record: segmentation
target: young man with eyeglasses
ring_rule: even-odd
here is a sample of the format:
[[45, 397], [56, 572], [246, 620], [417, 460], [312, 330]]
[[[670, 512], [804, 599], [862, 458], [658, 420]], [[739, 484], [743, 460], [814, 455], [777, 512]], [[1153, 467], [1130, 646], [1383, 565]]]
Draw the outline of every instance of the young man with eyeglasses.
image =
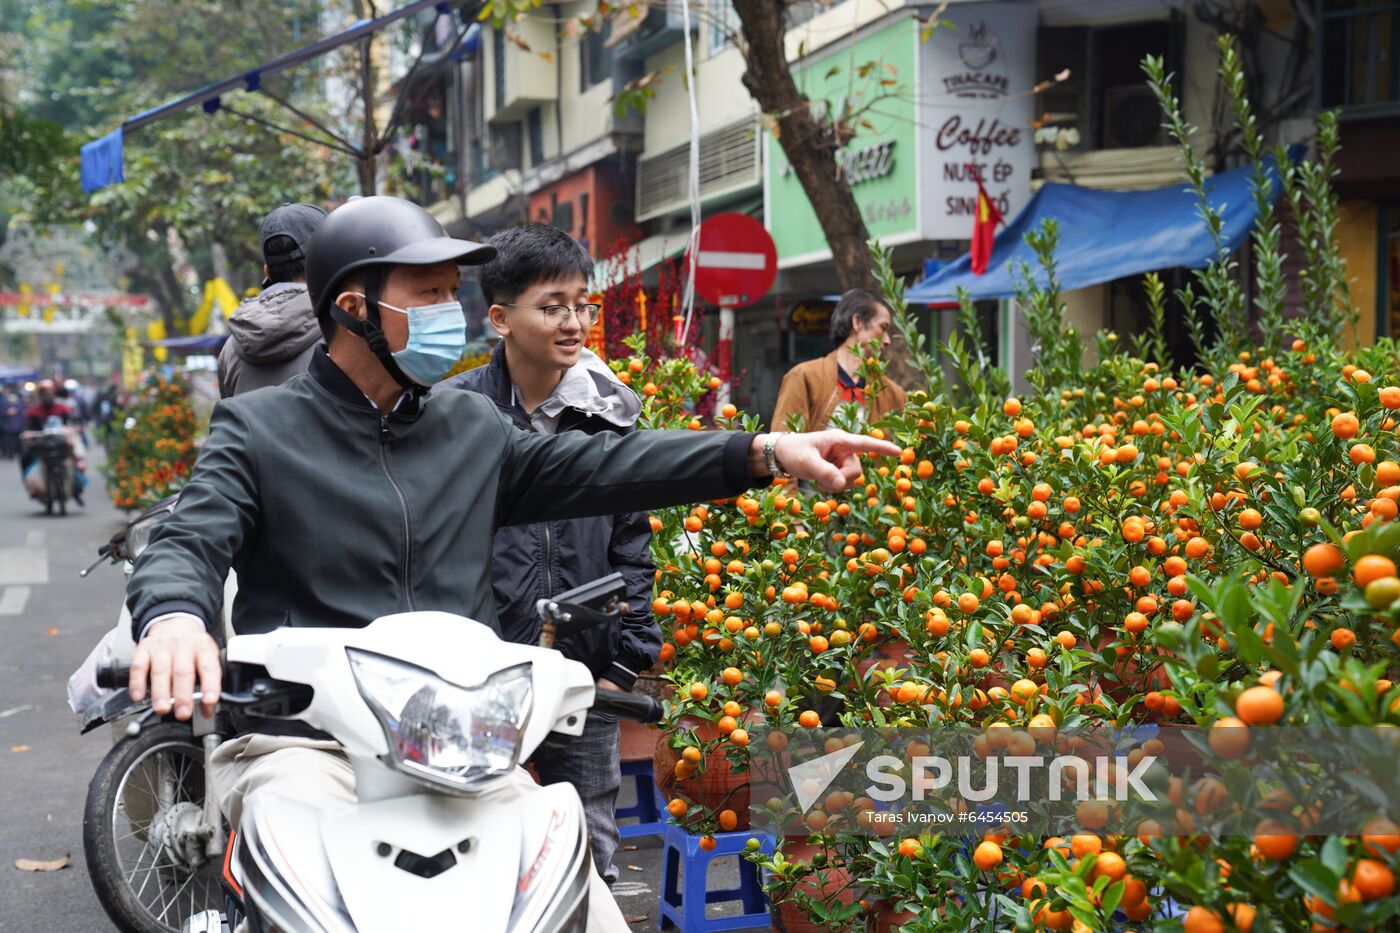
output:
[[[497, 256], [480, 268], [479, 282], [489, 307], [489, 319], [501, 338], [488, 364], [441, 384], [489, 396], [506, 417], [523, 430], [552, 435], [568, 431], [631, 433], [640, 412], [639, 400], [584, 343], [601, 309], [590, 301], [589, 279], [594, 265], [586, 250], [561, 229], [531, 222], [499, 233], [489, 241]], [[587, 664], [602, 688], [630, 690], [639, 673], [653, 664], [663, 639], [651, 611], [653, 574], [648, 515], [637, 512], [503, 527], [495, 533], [492, 550], [494, 592], [503, 638], [520, 643], [537, 644], [540, 624], [534, 609], [536, 601], [618, 570], [627, 581], [630, 612], [611, 627], [599, 627], [557, 643], [564, 655]], [[610, 885], [619, 873], [611, 861], [619, 840], [614, 811], [620, 780], [618, 721], [607, 714], [590, 712], [583, 735], [575, 739], [554, 737], [536, 753], [533, 764], [543, 782], [572, 782], [584, 803], [596, 868]]]

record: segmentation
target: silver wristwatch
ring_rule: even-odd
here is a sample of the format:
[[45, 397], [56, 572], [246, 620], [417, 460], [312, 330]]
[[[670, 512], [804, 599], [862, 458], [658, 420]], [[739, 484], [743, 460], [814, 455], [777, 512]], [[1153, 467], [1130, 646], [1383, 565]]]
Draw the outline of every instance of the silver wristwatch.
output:
[[787, 479], [791, 478], [791, 474], [784, 470], [778, 461], [776, 454], [776, 450], [779, 440], [789, 432], [775, 432], [768, 435], [765, 439], [762, 447], [765, 465], [770, 474], [775, 478]]

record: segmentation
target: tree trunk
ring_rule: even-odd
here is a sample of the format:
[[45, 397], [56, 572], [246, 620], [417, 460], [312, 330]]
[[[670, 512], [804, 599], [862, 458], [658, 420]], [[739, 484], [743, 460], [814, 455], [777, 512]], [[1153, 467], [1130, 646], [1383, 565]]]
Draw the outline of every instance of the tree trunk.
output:
[[374, 116], [374, 100], [373, 71], [371, 55], [372, 38], [366, 38], [361, 45], [361, 57], [360, 78], [364, 118], [360, 157], [357, 166], [359, 174], [362, 196], [373, 196], [376, 192], [376, 145], [377, 135]]
[[[377, 133], [374, 113], [375, 79], [373, 63], [373, 34], [360, 41], [360, 55], [359, 82], [364, 116], [359, 159], [357, 164], [362, 196], [373, 196], [376, 192]], [[378, 16], [373, 0], [355, 0], [354, 7], [357, 18], [364, 19]]]
[[241, 277], [235, 274], [229, 260], [227, 251], [222, 243], [216, 241], [210, 245], [211, 261], [215, 277], [223, 279], [237, 293], [241, 291]]
[[833, 263], [843, 288], [878, 289], [866, 243], [870, 236], [848, 183], [838, 173], [838, 145], [832, 126], [819, 124], [813, 117], [806, 97], [799, 91], [789, 67], [784, 46], [786, 2], [732, 0], [739, 20], [746, 68], [742, 81], [764, 112], [776, 118], [776, 138], [807, 195], [833, 255]]

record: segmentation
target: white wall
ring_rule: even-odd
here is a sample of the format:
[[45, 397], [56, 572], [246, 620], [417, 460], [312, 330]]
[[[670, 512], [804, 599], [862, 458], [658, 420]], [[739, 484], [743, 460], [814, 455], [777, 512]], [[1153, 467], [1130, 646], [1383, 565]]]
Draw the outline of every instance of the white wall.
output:
[[[696, 91], [700, 133], [731, 124], [759, 109], [741, 80], [746, 67], [741, 54], [732, 46], [712, 50], [709, 45], [711, 31], [708, 17], [702, 21], [693, 38], [697, 74]], [[648, 102], [645, 121], [644, 154], [654, 154], [674, 148], [689, 139], [690, 127], [687, 95], [684, 80], [684, 46], [679, 42], [646, 59], [645, 69], [664, 73], [654, 98]], [[788, 60], [796, 59], [800, 50], [806, 54], [847, 37], [855, 30], [906, 5], [906, 0], [848, 0], [789, 31], [786, 37]], [[692, 9], [700, 6], [700, 0], [692, 0]]]
[[[742, 83], [745, 66], [739, 51], [731, 46], [710, 55], [707, 46], [709, 28], [703, 27], [697, 32], [693, 51], [697, 71], [696, 94], [700, 133], [704, 133], [732, 123], [756, 110], [757, 106]], [[645, 70], [663, 72], [654, 97], [647, 102], [645, 113], [644, 150], [648, 155], [675, 148], [689, 139], [690, 123], [688, 98], [684, 80], [685, 69], [684, 44], [677, 43], [646, 59]]]

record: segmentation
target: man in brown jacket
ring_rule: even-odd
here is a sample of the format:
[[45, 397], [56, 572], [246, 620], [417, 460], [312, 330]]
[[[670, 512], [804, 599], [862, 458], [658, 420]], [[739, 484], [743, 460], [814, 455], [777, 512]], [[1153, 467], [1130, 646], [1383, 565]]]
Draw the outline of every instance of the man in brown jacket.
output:
[[861, 353], [874, 342], [882, 356], [891, 342], [892, 313], [880, 297], [868, 291], [855, 289], [844, 294], [831, 315], [831, 336], [836, 349], [826, 356], [797, 365], [784, 375], [770, 426], [775, 431], [787, 430], [790, 415], [799, 414], [803, 417], [803, 431], [821, 430], [827, 426], [837, 406], [846, 402], [857, 402], [873, 422], [906, 404], [906, 394], [902, 387], [886, 379], [878, 393], [867, 393], [865, 381], [857, 375], [862, 363]]

